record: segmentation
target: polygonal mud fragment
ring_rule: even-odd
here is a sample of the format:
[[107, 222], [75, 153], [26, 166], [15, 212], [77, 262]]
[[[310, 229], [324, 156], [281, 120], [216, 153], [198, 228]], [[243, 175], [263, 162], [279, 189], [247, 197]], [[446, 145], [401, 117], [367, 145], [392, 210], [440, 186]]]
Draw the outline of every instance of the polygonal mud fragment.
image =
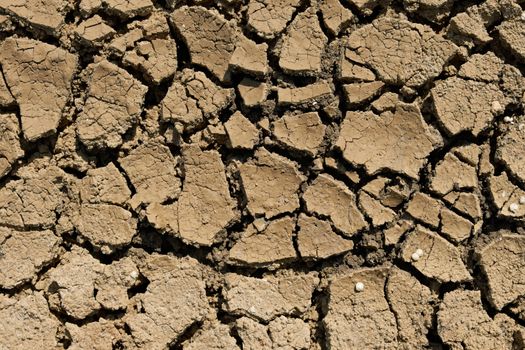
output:
[[264, 216], [269, 219], [281, 213], [292, 212], [299, 207], [299, 200], [298, 193], [300, 185], [305, 179], [303, 175], [299, 172], [297, 164], [279, 155], [270, 152], [263, 148], [259, 148], [255, 154], [255, 158], [238, 166], [242, 184], [242, 188], [247, 200], [247, 208], [253, 216]]
[[388, 228], [383, 231], [385, 245], [396, 245], [400, 240], [403, 235], [414, 227], [414, 222], [407, 220], [400, 220], [392, 226]]
[[347, 2], [351, 4], [358, 9], [359, 13], [364, 16], [370, 16], [373, 12], [374, 10], [381, 2], [377, 0], [344, 0]]
[[218, 113], [230, 104], [233, 99], [234, 95], [233, 89], [224, 89], [216, 85], [202, 72], [195, 71], [188, 69], [184, 69], [181, 77], [181, 81], [175, 81], [168, 90], [167, 94], [161, 104], [161, 118], [165, 121], [170, 121], [180, 125], [183, 130], [190, 131], [205, 124], [207, 119], [213, 117], [217, 117]]
[[348, 9], [343, 6], [338, 0], [326, 0], [321, 3], [319, 7], [322, 14], [322, 19], [325, 26], [330, 32], [332, 35], [336, 36], [342, 31], [355, 21], [355, 17], [353, 13]]
[[97, 350], [112, 349], [122, 337], [119, 331], [115, 326], [114, 322], [103, 318], [101, 318], [96, 321], [81, 326], [71, 323], [66, 323], [66, 329], [68, 337], [71, 342], [71, 344], [68, 349], [75, 350]]
[[323, 141], [325, 135], [326, 127], [322, 122], [317, 112], [309, 112], [307, 113], [294, 115], [288, 114], [272, 123], [271, 127], [273, 135], [278, 143], [294, 150], [304, 152], [310, 156], [315, 157]]
[[96, 167], [95, 162], [95, 157], [87, 155], [77, 137], [75, 124], [72, 124], [67, 127], [59, 134], [55, 145], [53, 157], [59, 167], [63, 169], [72, 169], [82, 173], [84, 173], [89, 169]]
[[251, 78], [244, 78], [239, 84], [237, 88], [243, 104], [247, 107], [253, 107], [257, 106], [261, 104], [265, 101], [269, 91], [268, 85], [265, 83], [250, 79]]
[[459, 77], [474, 80], [488, 82], [497, 82], [499, 81], [504, 62], [492, 52], [488, 52], [485, 54], [475, 54], [471, 56], [467, 62], [462, 65], [458, 73]]
[[7, 83], [20, 108], [22, 131], [26, 140], [33, 141], [55, 133], [62, 119], [62, 113], [70, 97], [72, 80], [77, 67], [78, 59], [76, 55], [71, 54], [63, 49], [35, 40], [23, 38], [8, 38], [0, 45], [0, 63]]
[[245, 73], [257, 76], [265, 76], [269, 71], [267, 53], [268, 45], [264, 43], [262, 44], [258, 44], [246, 38], [242, 38], [237, 44], [229, 63], [231, 67]]
[[440, 215], [440, 220], [441, 228], [440, 232], [445, 236], [454, 242], [458, 243], [470, 237], [474, 228], [474, 224], [468, 220], [450, 210], [446, 208], [442, 208]]
[[60, 238], [54, 235], [52, 231], [18, 231], [6, 228], [0, 227], [0, 287], [7, 289], [11, 289], [36, 279], [37, 275], [42, 269], [53, 261], [58, 257], [59, 250]]
[[[385, 293], [385, 285], [389, 269], [384, 267], [360, 269], [346, 275], [334, 278], [330, 283], [328, 290], [329, 296], [326, 315], [323, 321], [326, 332], [328, 349], [351, 349], [374, 348], [378, 343], [387, 348], [396, 348], [397, 338], [396, 318], [389, 305]], [[362, 283], [364, 287], [363, 291], [358, 291], [356, 287], [357, 283]]]
[[288, 27], [286, 34], [283, 39], [282, 46], [279, 58], [279, 65], [285, 72], [298, 75], [303, 74], [309, 75], [321, 72], [321, 60], [325, 45], [327, 44], [328, 40], [321, 29], [315, 8], [311, 7], [298, 15]]
[[204, 7], [197, 6], [193, 7], [183, 6], [172, 13], [171, 17], [171, 21], [184, 40], [189, 51], [192, 63], [206, 67], [214, 76], [222, 82], [229, 80], [228, 65], [235, 49], [237, 39], [235, 31], [231, 23], [225, 20], [224, 17], [217, 12], [205, 9]]
[[83, 109], [76, 122], [77, 126], [77, 134], [81, 142], [89, 149], [96, 149], [117, 148], [123, 143], [122, 137], [132, 126], [141, 113], [142, 106], [147, 89], [129, 73], [108, 61], [104, 60], [87, 67], [90, 71], [87, 96]]
[[24, 156], [24, 152], [21, 147], [19, 136], [20, 131], [17, 116], [14, 114], [0, 114], [0, 179], [11, 171], [12, 167], [17, 160]]
[[123, 63], [141, 71], [147, 80], [155, 84], [159, 84], [166, 79], [174, 74], [177, 69], [177, 46], [173, 39], [156, 38], [149, 41], [141, 41], [137, 43], [134, 49], [125, 53], [123, 57]]
[[2, 327], [0, 327], [0, 348], [5, 349], [58, 349], [62, 346], [58, 343], [57, 335], [60, 325], [59, 320], [49, 311], [47, 302], [41, 292], [30, 292], [25, 295], [21, 295], [17, 298], [9, 298], [4, 295], [0, 296], [0, 318], [4, 321]]
[[68, 1], [64, 0], [0, 0], [0, 9], [1, 9], [14, 17], [22, 21], [40, 28], [53, 35], [58, 36], [61, 29], [65, 22], [65, 13], [69, 5]]
[[3, 74], [0, 74], [0, 106], [3, 107], [7, 107], [12, 105], [16, 102], [8, 87], [4, 78]]
[[294, 218], [289, 217], [286, 217], [270, 222], [263, 231], [258, 233], [253, 227], [249, 227], [244, 233], [240, 240], [235, 243], [229, 252], [228, 260], [231, 264], [238, 265], [249, 265], [260, 266], [284, 263], [292, 261], [297, 258], [293, 243], [293, 237], [296, 223]]
[[481, 204], [478, 195], [473, 193], [457, 192], [452, 192], [442, 198], [456, 209], [468, 217], [473, 220], [479, 220], [482, 216]]
[[278, 0], [270, 2], [262, 0], [250, 0], [247, 9], [247, 20], [248, 28], [254, 32], [259, 36], [263, 38], [271, 39], [284, 30], [287, 24], [291, 19], [294, 12], [301, 2], [300, 0]]
[[352, 59], [354, 55], [353, 51], [348, 48], [346, 48], [342, 51], [340, 59], [338, 63], [338, 78], [343, 82], [364, 81], [368, 82], [375, 81], [376, 77], [373, 71], [361, 65], [355, 64]]
[[498, 176], [492, 175], [494, 176], [489, 177], [489, 184], [490, 198], [494, 206], [496, 207], [498, 216], [509, 218], [523, 219], [525, 215], [525, 206], [522, 202], [525, 197], [525, 191], [511, 182], [505, 172]]
[[441, 210], [443, 206], [438, 200], [433, 198], [425, 193], [417, 192], [412, 198], [408, 204], [406, 211], [409, 214], [413, 217], [427, 224], [436, 228], [439, 226]]
[[487, 313], [481, 301], [481, 296], [479, 291], [457, 290], [445, 294], [439, 309], [437, 318], [438, 324], [438, 333], [443, 342], [453, 349], [463, 349], [467, 350], [484, 349], [513, 349], [515, 341], [514, 336], [516, 325], [513, 320], [508, 319], [505, 315], [497, 314], [493, 320]]
[[124, 316], [123, 320], [129, 329], [130, 335], [130, 343], [137, 348], [145, 348], [155, 350], [165, 349], [189, 327], [196, 322], [201, 322], [209, 311], [209, 307], [206, 296], [203, 267], [195, 260], [190, 258], [178, 258], [171, 256], [154, 254], [149, 256], [145, 262], [146, 266], [140, 270], [150, 282], [145, 292], [137, 295], [136, 300], [137, 310], [130, 311]]
[[108, 13], [116, 15], [123, 19], [129, 19], [138, 16], [143, 16], [147, 15], [153, 11], [154, 7], [153, 3], [149, 0], [127, 0], [123, 1], [119, 0], [100, 0], [101, 4], [103, 4], [104, 8]]
[[140, 204], [159, 203], [176, 198], [180, 192], [181, 182], [176, 173], [177, 162], [171, 153], [169, 148], [157, 142], [147, 142], [134, 149], [125, 157], [119, 159], [119, 163], [123, 168], [135, 189], [136, 193], [131, 200], [131, 204], [133, 208], [137, 208]]
[[346, 101], [347, 107], [352, 108], [362, 104], [369, 101], [373, 98], [380, 94], [381, 90], [385, 84], [380, 81], [375, 81], [373, 82], [368, 82], [347, 84], [343, 85], [343, 90]]
[[242, 317], [237, 319], [235, 323], [235, 328], [238, 334], [242, 341], [243, 350], [272, 350], [272, 341], [268, 333], [267, 326], [259, 323], [255, 321], [248, 317]]
[[131, 195], [131, 192], [127, 186], [126, 180], [113, 163], [111, 163], [104, 167], [88, 170], [85, 177], [80, 181], [80, 197], [83, 202], [92, 204], [103, 203], [120, 205], [124, 205]]
[[269, 323], [268, 331], [273, 343], [273, 349], [281, 349], [294, 350], [309, 349], [311, 344], [310, 335], [310, 327], [305, 321], [295, 318], [289, 318], [281, 315]]
[[439, 162], [434, 170], [434, 175], [431, 180], [430, 189], [442, 195], [446, 195], [453, 190], [463, 190], [476, 188], [478, 184], [477, 172], [476, 168], [460, 160], [451, 153], [447, 153], [442, 161]]
[[387, 300], [396, 318], [398, 333], [398, 343], [399, 348], [414, 349], [423, 349], [428, 343], [427, 334], [432, 326], [433, 306], [433, 297], [429, 288], [422, 284], [414, 277], [409, 273], [394, 267], [390, 271], [385, 289]]
[[518, 178], [521, 182], [525, 184], [525, 128], [521, 127], [518, 125], [510, 125], [501, 134], [498, 138], [496, 151], [495, 155], [497, 160], [503, 163], [510, 172], [512, 174]]
[[21, 168], [21, 179], [9, 181], [4, 187], [0, 189], [0, 224], [14, 227], [22, 229], [40, 228], [45, 229], [53, 227], [56, 223], [60, 211], [68, 200], [67, 196], [70, 180], [67, 175], [58, 168], [46, 164], [47, 168], [39, 169], [35, 169], [31, 165]]
[[352, 241], [343, 238], [333, 231], [329, 223], [325, 221], [316, 218], [301, 214], [297, 224], [299, 228], [297, 235], [297, 239], [298, 249], [303, 260], [319, 260], [328, 258], [332, 256], [342, 254], [352, 250], [354, 245]]
[[307, 211], [319, 215], [328, 217], [337, 229], [343, 232], [346, 236], [350, 236], [367, 226], [367, 224], [362, 214], [357, 208], [355, 194], [348, 189], [344, 183], [334, 179], [333, 177], [327, 174], [321, 174], [309, 185], [303, 195]]
[[198, 146], [191, 145], [183, 148], [184, 180], [183, 189], [178, 201], [177, 211], [179, 232], [180, 237], [184, 240], [201, 245], [210, 245], [214, 243], [218, 234], [224, 231], [237, 217], [235, 200], [231, 197], [225, 173], [224, 165], [217, 151], [201, 151]]
[[311, 272], [307, 274], [273, 275], [265, 275], [262, 279], [251, 277], [247, 277], [231, 273], [225, 275], [225, 283], [223, 291], [225, 300], [224, 308], [227, 312], [237, 315], [248, 316], [265, 321], [269, 321], [280, 315], [299, 315], [305, 312], [310, 307], [312, 294], [319, 281], [315, 272]]
[[278, 104], [284, 106], [293, 105], [316, 104], [329, 97], [330, 94], [332, 94], [332, 90], [329, 84], [325, 80], [302, 87], [292, 88], [277, 88], [277, 94]]
[[517, 299], [525, 294], [525, 277], [522, 272], [525, 267], [525, 263], [523, 256], [525, 253], [525, 237], [515, 234], [503, 234], [490, 243], [478, 252], [480, 266], [487, 279], [487, 297], [493, 306], [500, 310]]
[[354, 52], [352, 59], [357, 63], [364, 64], [374, 70], [382, 81], [388, 84], [405, 85], [411, 88], [415, 88], [426, 83], [440, 74], [444, 66], [453, 56], [457, 49], [455, 45], [434, 32], [430, 27], [419, 24], [415, 24], [406, 20], [387, 17], [381, 17], [370, 24], [364, 26], [353, 32], [348, 39], [348, 45]]
[[203, 349], [214, 350], [233, 350], [240, 349], [236, 343], [236, 339], [230, 335], [230, 327], [217, 321], [208, 328], [199, 330], [189, 341], [183, 343], [182, 348], [184, 350], [199, 350]]
[[130, 244], [132, 239], [136, 232], [137, 221], [129, 211], [118, 206], [109, 204], [82, 204], [79, 209], [79, 213], [72, 218], [73, 224], [81, 237], [87, 240], [97, 249], [106, 255], [114, 252], [118, 249]]
[[[435, 233], [418, 225], [415, 230], [408, 235], [403, 245], [401, 253], [401, 258], [406, 262], [410, 263], [423, 274], [428, 277], [435, 279], [440, 283], [453, 282], [463, 282], [473, 280], [466, 268], [461, 259], [460, 253], [457, 248]], [[420, 248], [424, 253], [414, 260], [414, 255]]]
[[419, 179], [419, 171], [426, 162], [426, 158], [434, 148], [433, 137], [417, 106], [399, 103], [394, 112], [387, 111], [378, 116], [371, 112], [347, 112], [345, 119], [342, 124], [340, 134], [336, 144], [337, 148], [341, 150], [345, 159], [351, 163], [364, 167], [369, 174], [374, 174], [380, 171], [389, 170], [405, 174], [415, 179]]
[[519, 18], [516, 18], [511, 20], [505, 21], [497, 27], [499, 38], [504, 45], [509, 48], [512, 53], [521, 61], [525, 61], [525, 41], [524, 37], [525, 33], [525, 24], [523, 20]]
[[96, 15], [80, 23], [74, 32], [77, 37], [83, 42], [89, 44], [87, 45], [99, 46], [107, 39], [113, 36], [116, 32], [113, 28], [106, 24], [106, 23], [100, 16]]
[[256, 127], [256, 126], [251, 123], [241, 112], [237, 111], [224, 123], [224, 127], [228, 136], [229, 141], [228, 146], [232, 148], [252, 149], [259, 140], [259, 132]]
[[372, 225], [376, 226], [380, 226], [385, 224], [394, 220], [396, 216], [395, 212], [391, 209], [382, 205], [379, 201], [371, 196], [365, 192], [359, 192], [359, 205], [362, 209], [365, 215], [371, 219]]
[[454, 135], [464, 131], [468, 131], [476, 136], [489, 127], [497, 113], [494, 111], [492, 106], [495, 101], [504, 108], [506, 105], [506, 98], [497, 85], [493, 83], [487, 83], [453, 77], [445, 80], [439, 81], [431, 91], [434, 109], [440, 123], [450, 135]]

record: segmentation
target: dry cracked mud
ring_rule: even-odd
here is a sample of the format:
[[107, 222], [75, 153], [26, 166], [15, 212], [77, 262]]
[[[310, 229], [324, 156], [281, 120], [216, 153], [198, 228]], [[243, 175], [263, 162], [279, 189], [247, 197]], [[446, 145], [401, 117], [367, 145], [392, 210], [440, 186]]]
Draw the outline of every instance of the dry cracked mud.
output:
[[525, 350], [525, 30], [525, 0], [0, 0], [0, 350], [35, 349], [105, 350], [422, 350]]

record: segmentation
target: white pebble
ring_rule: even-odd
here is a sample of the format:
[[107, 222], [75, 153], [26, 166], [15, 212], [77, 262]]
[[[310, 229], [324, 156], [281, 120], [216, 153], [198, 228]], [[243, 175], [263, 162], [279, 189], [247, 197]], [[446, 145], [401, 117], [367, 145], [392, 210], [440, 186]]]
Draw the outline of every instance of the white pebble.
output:
[[525, 204], [525, 196], [521, 196], [519, 200], [520, 205], [521, 204]]
[[521, 15], [521, 20], [525, 21], [525, 11], [523, 11]]
[[424, 254], [423, 250], [418, 248], [415, 253], [420, 256], [422, 256]]
[[504, 192], [501, 192], [500, 196], [503, 198], [506, 198], [507, 194], [506, 191], [502, 191]]
[[503, 121], [507, 123], [511, 123], [513, 122], [513, 118], [509, 116], [505, 116], [503, 120], [505, 120]]
[[513, 203], [509, 205], [509, 210], [513, 213], [517, 212], [519, 208], [519, 205], [517, 203]]
[[365, 285], [364, 287], [364, 283], [360, 282], [357, 282], [355, 285], [355, 290], [356, 292], [360, 292], [364, 291]]
[[420, 255], [416, 252], [411, 255], [411, 259], [414, 261], [418, 261], [420, 259]]
[[133, 271], [130, 273], [130, 277], [133, 279], [137, 279], [139, 276], [139, 275], [138, 271]]

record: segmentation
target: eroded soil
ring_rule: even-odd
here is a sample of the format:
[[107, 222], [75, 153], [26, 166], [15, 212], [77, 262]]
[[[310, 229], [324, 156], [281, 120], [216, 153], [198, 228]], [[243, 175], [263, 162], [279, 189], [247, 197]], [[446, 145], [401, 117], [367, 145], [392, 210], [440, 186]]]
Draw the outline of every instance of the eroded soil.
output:
[[319, 350], [388, 349], [525, 350], [525, 76], [525, 3], [520, 0], [60, 0], [0, 0], [0, 350], [33, 349], [110, 350], [116, 349]]

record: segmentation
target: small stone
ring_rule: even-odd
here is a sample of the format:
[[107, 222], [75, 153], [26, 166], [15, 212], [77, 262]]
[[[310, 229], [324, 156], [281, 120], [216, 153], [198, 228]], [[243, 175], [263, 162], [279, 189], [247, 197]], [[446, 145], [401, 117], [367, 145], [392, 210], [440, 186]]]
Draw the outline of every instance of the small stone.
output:
[[131, 278], [136, 279], [137, 279], [139, 275], [138, 271], [132, 271], [130, 275]]
[[505, 116], [507, 117], [503, 117], [505, 118], [503, 119], [505, 123], [511, 123], [513, 122], [513, 118], [509, 116]]
[[500, 101], [493, 101], [492, 104], [492, 112], [496, 115], [500, 115], [504, 110], [503, 106], [498, 102]]
[[519, 207], [520, 206], [516, 203], [513, 203], [509, 205], [509, 210], [514, 213], [518, 211]]
[[418, 248], [415, 253], [420, 256], [421, 256], [425, 253], [424, 252], [423, 250]]
[[520, 205], [521, 204], [525, 204], [525, 196], [521, 196], [519, 200]]
[[355, 286], [355, 288], [356, 292], [360, 292], [364, 291], [365, 285], [364, 287], [364, 283], [360, 282], [357, 282]]
[[411, 255], [411, 259], [414, 261], [418, 261], [420, 259], [420, 255], [416, 252]]
[[525, 11], [523, 12], [522, 12], [521, 16], [521, 20], [525, 21]]

